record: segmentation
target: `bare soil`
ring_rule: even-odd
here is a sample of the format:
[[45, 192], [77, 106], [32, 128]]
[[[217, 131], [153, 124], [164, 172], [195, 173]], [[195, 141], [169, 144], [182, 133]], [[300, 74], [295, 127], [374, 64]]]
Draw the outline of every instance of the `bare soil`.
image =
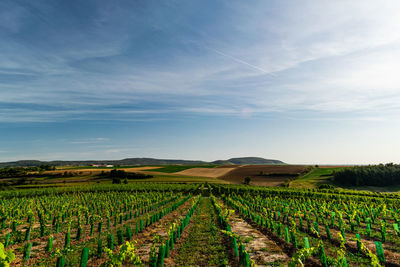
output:
[[229, 223], [231, 227], [233, 232], [241, 236], [243, 242], [250, 256], [250, 259], [254, 260], [255, 264], [258, 266], [273, 266], [282, 265], [286, 266], [290, 259], [288, 255], [272, 240], [257, 229], [253, 227], [239, 216], [239, 215], [235, 213], [229, 218]]
[[[29, 242], [38, 243], [38, 246], [33, 246], [31, 252], [31, 256], [28, 263], [31, 265], [37, 263], [41, 258], [48, 257], [49, 254], [45, 251], [49, 235], [41, 237], [39, 237], [30, 240]], [[71, 246], [73, 247], [81, 243], [97, 238], [97, 234], [90, 236], [90, 225], [82, 225], [82, 237], [79, 241], [75, 239], [77, 231], [76, 228], [71, 229]], [[58, 248], [58, 249], [62, 249], [64, 245], [65, 236], [64, 232], [50, 234], [53, 236], [53, 251]], [[131, 219], [122, 223], [124, 224], [119, 224], [116, 226], [112, 223], [109, 230], [104, 230], [103, 234], [109, 231], [114, 232], [118, 228], [122, 228], [126, 225], [135, 223], [141, 218], [148, 215], [148, 213], [144, 213], [140, 217]], [[16, 261], [12, 264], [22, 264], [23, 252], [16, 252]], [[9, 248], [14, 250], [18, 248], [22, 248], [27, 241], [11, 245]], [[39, 228], [40, 224], [36, 222], [32, 228]], [[107, 222], [107, 219], [103, 219], [103, 225], [105, 226]], [[182, 205], [188, 205], [189, 199]], [[169, 215], [168, 213], [162, 220]], [[18, 227], [26, 227], [21, 225]], [[150, 211], [149, 213], [155, 212], [154, 211]], [[181, 206], [177, 209], [179, 209], [183, 206]], [[169, 204], [165, 205], [168, 206]]]
[[206, 177], [216, 178], [225, 175], [236, 168], [237, 167], [232, 167], [230, 168], [193, 168], [184, 170], [179, 172], [175, 172], [174, 174], [179, 175], [193, 176]]
[[[164, 216], [160, 221], [153, 224], [145, 228], [143, 232], [137, 235], [133, 236], [133, 240], [136, 242], [135, 247], [137, 248], [136, 255], [138, 255], [146, 267], [149, 261], [149, 254], [154, 237], [154, 236], [159, 235], [162, 237], [166, 237], [168, 228], [175, 220], [179, 220], [181, 217], [185, 215], [192, 202], [190, 198], [181, 206], [176, 210]], [[107, 259], [103, 258], [93, 258], [88, 261], [88, 266], [99, 266]], [[115, 246], [114, 253], [119, 251], [119, 246]], [[132, 266], [130, 265], [124, 265], [125, 266]]]

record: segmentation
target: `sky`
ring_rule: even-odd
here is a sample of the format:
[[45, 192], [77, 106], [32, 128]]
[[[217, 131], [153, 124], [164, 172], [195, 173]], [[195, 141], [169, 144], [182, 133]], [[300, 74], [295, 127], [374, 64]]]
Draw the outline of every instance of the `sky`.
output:
[[213, 160], [247, 156], [259, 156], [296, 164], [370, 164], [400, 161], [400, 1], [376, 0], [255, 1], [129, 0], [114, 1], [102, 0], [0, 0], [0, 162], [26, 159], [55, 160], [116, 159], [131, 157], [148, 157], [174, 159]]

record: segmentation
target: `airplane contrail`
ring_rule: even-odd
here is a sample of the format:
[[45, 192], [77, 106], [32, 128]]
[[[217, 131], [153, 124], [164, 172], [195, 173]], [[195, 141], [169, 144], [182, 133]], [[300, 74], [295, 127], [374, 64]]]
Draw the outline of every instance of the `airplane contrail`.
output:
[[262, 72], [271, 76], [276, 76], [276, 75], [265, 70], [261, 68], [251, 64], [242, 60], [232, 56], [224, 53], [215, 49], [210, 48], [208, 47], [204, 47], [214, 52], [231, 59], [239, 63], [245, 64], [246, 65], [254, 69]]

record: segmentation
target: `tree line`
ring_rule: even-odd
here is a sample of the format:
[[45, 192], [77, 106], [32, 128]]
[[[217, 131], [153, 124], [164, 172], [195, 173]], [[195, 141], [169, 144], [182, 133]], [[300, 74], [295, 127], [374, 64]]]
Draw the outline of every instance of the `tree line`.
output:
[[107, 174], [103, 172], [102, 172], [101, 176], [107, 176], [111, 178], [113, 184], [119, 184], [123, 182], [126, 183], [128, 179], [146, 179], [154, 177], [151, 175], [140, 173], [124, 172], [126, 171], [122, 170], [113, 169]]
[[29, 176], [31, 171], [32, 172], [38, 171], [39, 172], [51, 170], [55, 170], [55, 166], [45, 165], [39, 165], [41, 166], [29, 167], [16, 167], [0, 168], [0, 178], [7, 178], [20, 177]]
[[335, 182], [346, 185], [361, 186], [381, 186], [400, 185], [400, 165], [391, 163], [387, 164], [374, 165], [364, 166], [359, 166], [350, 168], [346, 168], [342, 170], [334, 172], [333, 176]]

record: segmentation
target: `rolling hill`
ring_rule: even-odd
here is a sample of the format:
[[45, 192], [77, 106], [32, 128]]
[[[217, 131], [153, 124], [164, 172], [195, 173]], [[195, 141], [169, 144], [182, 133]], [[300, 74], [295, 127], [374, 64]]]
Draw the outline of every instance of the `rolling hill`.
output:
[[219, 160], [211, 162], [191, 160], [160, 159], [150, 158], [128, 158], [120, 160], [96, 160], [74, 161], [50, 161], [28, 160], [23, 160], [11, 162], [6, 162], [0, 163], [0, 167], [24, 167], [45, 165], [60, 166], [88, 166], [94, 164], [106, 164], [126, 166], [135, 165], [208, 165], [212, 164], [217, 165], [262, 165], [285, 164], [285, 163], [279, 160], [270, 159], [266, 159], [258, 157], [242, 157], [240, 158], [233, 158], [226, 160]]
[[212, 162], [210, 163], [221, 165], [266, 165], [281, 164], [285, 164], [285, 163], [279, 160], [270, 159], [266, 159], [259, 157], [241, 157], [239, 158], [233, 158], [226, 160], [221, 160]]

